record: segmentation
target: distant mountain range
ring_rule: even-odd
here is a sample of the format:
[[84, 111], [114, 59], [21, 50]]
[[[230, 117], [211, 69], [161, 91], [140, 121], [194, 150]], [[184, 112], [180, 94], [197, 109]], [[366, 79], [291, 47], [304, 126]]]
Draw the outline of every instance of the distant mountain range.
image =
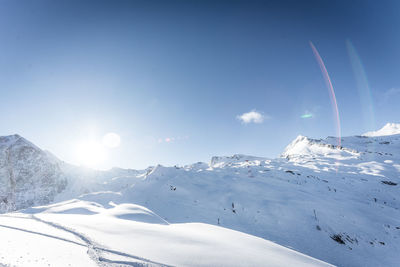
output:
[[[33, 214], [46, 213], [95, 213], [87, 203], [92, 203], [107, 210], [129, 203], [147, 208], [146, 214], [154, 214], [152, 219], [158, 224], [199, 222], [228, 228], [266, 239], [335, 265], [344, 266], [396, 266], [400, 261], [400, 141], [400, 124], [389, 123], [379, 130], [358, 136], [344, 137], [338, 143], [338, 138], [315, 139], [299, 136], [287, 146], [280, 158], [272, 159], [237, 154], [229, 157], [213, 157], [209, 163], [200, 162], [185, 166], [164, 167], [160, 165], [141, 170], [134, 170], [114, 168], [108, 171], [97, 171], [71, 165], [40, 149], [19, 135], [0, 137], [0, 212], [8, 212], [23, 209], [25, 213]], [[58, 211], [54, 206], [34, 207], [51, 203], [74, 200], [75, 205], [65, 204]], [[148, 217], [135, 216], [133, 220], [148, 222]]]

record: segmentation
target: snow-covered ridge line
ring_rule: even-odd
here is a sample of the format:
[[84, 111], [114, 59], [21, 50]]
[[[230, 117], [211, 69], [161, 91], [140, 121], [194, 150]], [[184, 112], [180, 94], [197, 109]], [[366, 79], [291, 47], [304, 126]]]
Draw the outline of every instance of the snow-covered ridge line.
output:
[[[95, 180], [114, 189], [120, 188], [123, 183], [127, 187], [136, 180], [144, 179], [149, 175], [160, 171], [165, 168], [162, 172], [169, 172], [167, 167], [160, 166], [150, 167], [144, 170], [126, 170], [119, 168], [114, 168], [108, 171], [96, 171], [74, 166], [61, 161], [50, 152], [42, 150], [19, 135], [13, 135], [0, 137], [0, 212], [8, 211], [51, 202], [58, 193], [68, 186], [69, 191], [80, 191], [81, 194], [96, 191], [99, 185], [87, 184], [89, 180]], [[337, 154], [344, 158], [354, 158], [366, 153], [393, 155], [393, 153], [376, 151], [374, 147], [364, 151], [360, 150], [369, 143], [376, 143], [377, 141], [369, 138], [380, 138], [379, 144], [387, 144], [393, 141], [390, 135], [377, 136], [377, 133], [392, 133], [397, 134], [400, 128], [400, 124], [388, 123], [381, 129], [375, 132], [372, 137], [361, 136], [357, 138], [367, 138], [362, 145], [354, 146], [355, 141], [348, 137], [342, 137], [342, 146], [337, 146], [335, 137], [324, 139], [313, 139], [300, 135], [286, 147], [281, 156], [288, 159], [299, 157], [306, 157], [313, 158], [317, 156], [331, 156]], [[212, 157], [209, 164], [200, 162], [182, 167], [188, 171], [199, 171], [216, 168], [251, 166], [260, 166], [271, 159], [238, 154], [232, 156]], [[27, 180], [31, 184], [42, 183], [43, 193], [35, 191], [33, 187], [27, 186]], [[43, 168], [47, 168], [47, 172], [42, 172]], [[54, 183], [59, 184], [52, 189]], [[25, 177], [19, 177], [25, 173]], [[46, 165], [46, 167], [37, 167]]]
[[[305, 136], [299, 135], [296, 139], [289, 144], [281, 155], [281, 157], [289, 159], [293, 156], [314, 156], [314, 154], [324, 154], [332, 152], [331, 150], [338, 150], [347, 152], [353, 154], [360, 153], [356, 149], [352, 149], [347, 147], [337, 145], [338, 138], [334, 137], [329, 137], [325, 140], [319, 139], [315, 139], [309, 138]], [[317, 147], [316, 150], [313, 146]], [[343, 138], [340, 139], [343, 141]]]
[[[1, 177], [0, 182], [9, 181], [12, 177], [33, 169], [30, 175], [21, 177], [21, 183], [7, 189], [11, 196], [19, 195], [24, 198], [9, 197], [1, 203], [9, 205], [8, 211], [17, 209], [16, 204], [26, 207], [67, 200], [76, 199], [81, 207], [70, 207], [68, 203], [57, 203], [43, 211], [33, 208], [38, 213], [55, 218], [67, 214], [74, 218], [83, 214], [93, 221], [100, 216], [110, 216], [119, 220], [132, 220], [139, 223], [143, 215], [145, 219], [152, 212], [158, 216], [151, 216], [160, 226], [197, 222], [224, 227], [269, 240], [322, 260], [341, 266], [395, 266], [400, 260], [399, 250], [400, 230], [400, 200], [400, 135], [374, 137], [358, 136], [342, 137], [340, 149], [336, 145], [336, 138], [312, 139], [301, 136], [295, 139], [285, 151], [290, 160], [283, 158], [269, 159], [238, 154], [228, 157], [213, 157], [209, 163], [198, 162], [190, 165], [166, 167], [159, 165], [139, 171], [114, 168], [108, 171], [97, 171], [80, 168], [58, 161], [50, 161], [47, 154], [27, 145], [15, 145], [5, 154], [0, 154], [0, 169]], [[65, 189], [58, 193], [57, 189], [58, 174], [67, 181]], [[140, 205], [150, 211], [141, 210], [140, 215], [131, 205]], [[44, 170], [40, 176], [32, 176], [37, 170]], [[56, 172], [45, 172], [53, 165]], [[0, 187], [0, 193], [4, 194], [5, 187]], [[47, 183], [42, 183], [43, 176], [47, 178]], [[103, 207], [106, 211], [98, 212], [99, 207]], [[136, 252], [132, 254], [151, 258]]]
[[388, 123], [384, 126], [380, 129], [380, 130], [368, 132], [363, 134], [363, 136], [372, 137], [378, 136], [382, 136], [395, 135], [400, 134], [400, 123]]
[[210, 162], [209, 165], [211, 168], [219, 168], [223, 167], [230, 166], [240, 163], [257, 162], [259, 162], [267, 160], [267, 158], [261, 157], [252, 156], [241, 154], [236, 154], [232, 156], [216, 156], [212, 157]]

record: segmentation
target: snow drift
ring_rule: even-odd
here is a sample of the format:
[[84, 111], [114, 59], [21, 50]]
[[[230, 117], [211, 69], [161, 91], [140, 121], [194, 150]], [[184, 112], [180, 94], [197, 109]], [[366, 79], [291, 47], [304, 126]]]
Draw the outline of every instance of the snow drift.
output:
[[[197, 163], [185, 166], [164, 167], [160, 165], [142, 170], [113, 169], [106, 172], [87, 170], [42, 157], [47, 165], [57, 163], [56, 173], [44, 192], [41, 181], [37, 188], [40, 197], [50, 191], [49, 198], [36, 198], [30, 206], [25, 200], [31, 196], [29, 189], [24, 197], [15, 199], [15, 206], [10, 206], [3, 211], [58, 201], [64, 202], [24, 210], [18, 216], [31, 216], [82, 233], [88, 233], [89, 237], [98, 237], [97, 241], [129, 254], [135, 251], [135, 255], [150, 260], [145, 264], [198, 265], [222, 265], [242, 262], [257, 266], [266, 261], [272, 265], [287, 264], [293, 259], [280, 249], [278, 254], [271, 254], [275, 247], [263, 242], [268, 240], [330, 263], [341, 266], [396, 266], [400, 259], [398, 252], [400, 248], [400, 204], [399, 200], [400, 176], [400, 135], [396, 129], [396, 123], [368, 135], [343, 137], [339, 147], [337, 138], [316, 139], [300, 136], [287, 146], [280, 158], [270, 159], [237, 154], [230, 157], [213, 157], [209, 163]], [[189, 256], [163, 253], [169, 239], [172, 247], [186, 251]], [[93, 254], [111, 261], [130, 261], [126, 258], [114, 259], [118, 256]], [[242, 253], [251, 253], [239, 244], [254, 248], [253, 262]], [[305, 261], [302, 257], [299, 264], [323, 264], [316, 261]], [[0, 180], [7, 176], [16, 165], [11, 164]], [[220, 251], [226, 248], [231, 258], [223, 253], [216, 255], [212, 251]], [[243, 241], [241, 234], [246, 234], [252, 241]], [[18, 165], [24, 165], [25, 157], [18, 159]], [[36, 176], [27, 176], [26, 179], [41, 179]], [[140, 243], [127, 241], [137, 237]], [[273, 261], [273, 259], [288, 259], [288, 261]], [[158, 244], [156, 251], [149, 248]], [[59, 181], [63, 181], [60, 194]], [[210, 255], [208, 260], [202, 261], [206, 255]], [[178, 233], [193, 233], [184, 236]], [[266, 254], [267, 259], [258, 254]], [[255, 241], [258, 236], [262, 241]], [[234, 243], [240, 247], [233, 248]], [[97, 228], [93, 226], [101, 222]]]

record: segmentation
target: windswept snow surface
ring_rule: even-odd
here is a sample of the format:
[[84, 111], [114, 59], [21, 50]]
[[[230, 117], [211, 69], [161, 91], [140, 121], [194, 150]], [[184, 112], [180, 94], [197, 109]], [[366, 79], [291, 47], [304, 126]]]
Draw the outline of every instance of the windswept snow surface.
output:
[[[245, 265], [271, 265], [284, 263], [273, 261], [283, 256], [293, 258], [283, 253], [272, 257], [269, 239], [275, 243], [329, 263], [341, 266], [398, 266], [400, 259], [400, 134], [387, 135], [381, 133], [397, 133], [393, 123], [372, 135], [344, 137], [339, 141], [336, 137], [316, 139], [300, 136], [287, 146], [280, 158], [272, 159], [242, 155], [213, 157], [209, 163], [200, 162], [185, 166], [164, 167], [160, 165], [142, 170], [113, 169], [107, 172], [88, 170], [61, 163], [60, 168], [68, 181], [65, 190], [55, 196], [55, 201], [65, 201], [47, 206], [30, 208], [23, 211], [24, 216], [34, 215], [32, 218], [62, 225], [68, 229], [89, 235], [89, 239], [99, 243], [99, 248], [106, 248], [136, 256], [138, 261], [147, 264], [192, 265]], [[104, 250], [91, 250], [93, 257], [103, 264], [107, 261], [129, 261], [133, 258], [118, 258], [118, 254], [105, 254]], [[177, 251], [171, 252], [163, 247], [167, 243]], [[177, 253], [181, 249], [188, 254]]]
[[72, 200], [52, 205], [28, 209], [19, 213], [8, 214], [1, 216], [0, 230], [2, 239], [0, 243], [0, 263], [19, 266], [93, 266], [97, 265], [104, 266], [265, 266], [328, 266], [328, 264], [266, 240], [232, 230], [207, 224], [197, 223], [170, 224], [148, 209], [134, 204], [126, 204], [116, 205], [112, 203], [106, 208], [97, 203], [78, 200]]
[[67, 266], [97, 266], [96, 262], [91, 259], [87, 253], [88, 249], [84, 242], [72, 234], [35, 220], [26, 215], [12, 214], [0, 216], [0, 266], [58, 266], [62, 267]]

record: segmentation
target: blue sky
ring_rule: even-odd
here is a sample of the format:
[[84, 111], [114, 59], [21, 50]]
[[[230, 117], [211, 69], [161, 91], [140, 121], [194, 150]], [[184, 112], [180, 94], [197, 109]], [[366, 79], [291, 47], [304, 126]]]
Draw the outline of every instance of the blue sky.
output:
[[[209, 160], [212, 155], [228, 155], [239, 153], [271, 157], [277, 157], [287, 144], [299, 134], [320, 138], [336, 134], [336, 129], [329, 93], [309, 43], [311, 41], [318, 50], [330, 75], [336, 95], [341, 121], [342, 135], [353, 135], [380, 128], [387, 122], [399, 122], [400, 108], [400, 32], [400, 4], [395, 1], [44, 1], [22, 1], [0, 0], [0, 135], [17, 133], [68, 162], [79, 164], [76, 143], [101, 139], [106, 133], [113, 132], [121, 136], [121, 146], [107, 150], [107, 159], [95, 166], [99, 168], [119, 167], [142, 168], [159, 163], [166, 165], [183, 164]], [[263, 121], [245, 123], [237, 117], [252, 110], [263, 115]]]

